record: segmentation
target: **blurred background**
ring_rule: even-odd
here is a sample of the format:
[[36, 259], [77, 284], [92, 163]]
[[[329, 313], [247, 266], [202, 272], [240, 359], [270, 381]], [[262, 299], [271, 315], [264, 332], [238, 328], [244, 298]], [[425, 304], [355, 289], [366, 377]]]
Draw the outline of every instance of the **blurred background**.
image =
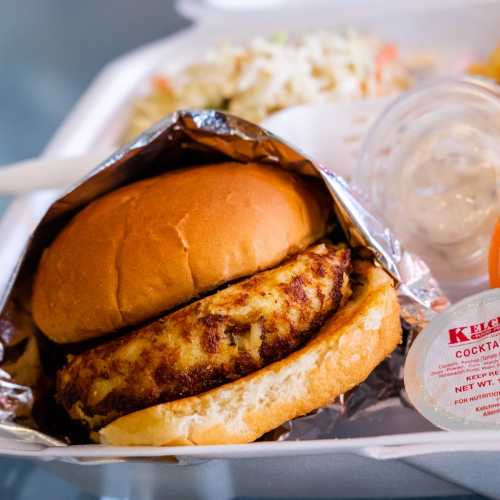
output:
[[60, 0], [25, 0], [21, 2], [7, 0], [2, 3], [2, 15], [0, 19], [0, 57], [2, 72], [0, 83], [0, 162], [5, 163], [36, 156], [48, 141], [81, 94], [104, 65], [122, 54], [187, 26], [188, 22], [175, 13], [172, 0], [108, 0], [104, 3], [98, 0], [70, 3]]
[[[70, 3], [60, 0], [26, 0], [22, 2], [7, 0], [2, 3], [2, 14], [0, 18], [0, 66], [2, 70], [0, 81], [0, 165], [35, 157], [39, 154], [85, 89], [104, 65], [119, 56], [139, 46], [165, 36], [188, 26], [188, 21], [180, 17], [174, 10], [174, 0], [108, 0], [104, 3], [98, 0]], [[7, 200], [0, 197], [0, 210], [5, 207]]]

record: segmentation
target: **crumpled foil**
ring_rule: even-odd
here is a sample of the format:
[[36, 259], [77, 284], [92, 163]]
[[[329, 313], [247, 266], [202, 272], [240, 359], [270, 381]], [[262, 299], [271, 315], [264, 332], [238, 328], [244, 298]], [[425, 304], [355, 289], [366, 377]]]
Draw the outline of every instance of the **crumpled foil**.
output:
[[256, 161], [279, 166], [302, 174], [321, 178], [331, 194], [337, 218], [350, 245], [382, 266], [397, 281], [405, 338], [403, 344], [359, 386], [325, 408], [290, 422], [262, 438], [269, 440], [319, 439], [337, 437], [351, 437], [428, 430], [428, 426], [410, 406], [405, 396], [402, 375], [404, 356], [411, 338], [420, 331], [436, 310], [446, 305], [447, 301], [423, 261], [406, 251], [389, 230], [366, 210], [346, 183], [325, 167], [318, 165], [288, 144], [260, 127], [233, 116], [215, 111], [180, 111], [169, 116], [128, 145], [120, 149], [77, 184], [73, 186], [50, 207], [33, 234], [7, 288], [0, 299], [0, 431], [25, 442], [63, 446], [87, 441], [49, 396], [53, 389], [54, 367], [61, 363], [66, 354], [64, 348], [51, 343], [37, 331], [30, 314], [30, 298], [33, 275], [43, 250], [77, 211], [96, 198], [126, 184], [182, 166], [213, 163], [230, 159], [243, 162]]

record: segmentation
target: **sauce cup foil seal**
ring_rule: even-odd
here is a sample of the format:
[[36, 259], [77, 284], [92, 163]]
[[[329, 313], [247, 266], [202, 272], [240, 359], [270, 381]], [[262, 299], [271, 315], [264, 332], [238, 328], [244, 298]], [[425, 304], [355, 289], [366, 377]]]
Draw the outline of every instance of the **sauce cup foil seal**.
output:
[[446, 430], [471, 430], [500, 429], [500, 289], [491, 289], [469, 297], [457, 303], [433, 319], [414, 341], [408, 353], [404, 370], [404, 381], [409, 398], [419, 412], [435, 425]]
[[[48, 395], [54, 376], [54, 368], [66, 355], [38, 332], [29, 313], [32, 281], [41, 253], [73, 215], [96, 198], [129, 183], [183, 166], [214, 163], [226, 160], [263, 162], [321, 179], [330, 193], [338, 221], [350, 245], [360, 254], [373, 259], [393, 277], [398, 286], [405, 337], [403, 344], [391, 357], [380, 365], [365, 382], [327, 407], [312, 414], [292, 421], [262, 439], [271, 440], [322, 439], [336, 437], [357, 437], [357, 431], [338, 431], [340, 425], [364, 419], [363, 429], [374, 429], [373, 420], [381, 421], [389, 410], [416, 413], [407, 405], [402, 380], [402, 367], [405, 353], [410, 340], [435, 313], [435, 309], [446, 304], [446, 299], [423, 261], [405, 250], [387, 228], [364, 208], [348, 185], [330, 170], [314, 162], [292, 146], [259, 126], [225, 113], [211, 110], [192, 110], [173, 113], [112, 155], [81, 180], [68, 188], [49, 208], [33, 233], [13, 272], [7, 288], [0, 292], [0, 367], [8, 373], [8, 365], [15, 366], [15, 372], [0, 377], [0, 434], [24, 442], [63, 446], [87, 442], [84, 438], [73, 433], [67, 418]], [[119, 461], [135, 456], [130, 449]], [[73, 462], [82, 460], [69, 455], [63, 458]], [[386, 426], [379, 433], [387, 434]], [[412, 427], [399, 432], [411, 432]]]

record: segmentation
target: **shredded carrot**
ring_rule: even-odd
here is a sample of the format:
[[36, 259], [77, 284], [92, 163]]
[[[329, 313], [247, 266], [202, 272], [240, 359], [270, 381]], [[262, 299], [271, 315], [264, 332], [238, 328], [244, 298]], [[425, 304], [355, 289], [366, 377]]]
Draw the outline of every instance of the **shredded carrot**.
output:
[[170, 91], [172, 87], [170, 81], [167, 77], [157, 75], [153, 77], [152, 82], [153, 87], [154, 87], [160, 90], [165, 90]]
[[380, 74], [383, 67], [388, 63], [394, 60], [398, 57], [398, 50], [395, 44], [389, 43], [384, 46], [378, 54], [376, 58], [376, 62], [377, 74]]
[[377, 59], [379, 64], [385, 64], [385, 63], [395, 59], [398, 57], [398, 49], [395, 43], [389, 43], [384, 45], [384, 46], [378, 55]]
[[377, 86], [377, 94], [381, 94], [381, 87], [382, 71], [384, 67], [389, 63], [394, 60], [398, 57], [398, 51], [397, 46], [393, 43], [388, 43], [383, 47], [377, 55], [375, 62]]

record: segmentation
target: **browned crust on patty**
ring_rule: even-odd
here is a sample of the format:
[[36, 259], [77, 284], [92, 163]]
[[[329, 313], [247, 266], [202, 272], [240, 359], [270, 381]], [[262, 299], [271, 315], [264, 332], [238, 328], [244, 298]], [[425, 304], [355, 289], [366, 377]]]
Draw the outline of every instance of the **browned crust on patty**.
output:
[[312, 337], [324, 320], [338, 308], [346, 289], [346, 278], [350, 260], [347, 247], [323, 243], [306, 250], [284, 264], [198, 301], [164, 317], [139, 330], [74, 357], [58, 374], [57, 397], [73, 418], [81, 420], [94, 429], [119, 416], [151, 405], [197, 394], [241, 377], [290, 354]]
[[248, 443], [289, 420], [326, 405], [338, 396], [362, 382], [379, 363], [394, 350], [401, 338], [399, 306], [392, 280], [383, 270], [366, 261], [355, 262], [354, 266], [358, 277], [352, 298], [322, 326], [319, 332], [303, 347], [285, 358], [240, 379], [198, 395], [154, 406], [121, 417], [101, 430], [97, 436], [101, 443], [112, 445], [141, 445], [162, 446]]

